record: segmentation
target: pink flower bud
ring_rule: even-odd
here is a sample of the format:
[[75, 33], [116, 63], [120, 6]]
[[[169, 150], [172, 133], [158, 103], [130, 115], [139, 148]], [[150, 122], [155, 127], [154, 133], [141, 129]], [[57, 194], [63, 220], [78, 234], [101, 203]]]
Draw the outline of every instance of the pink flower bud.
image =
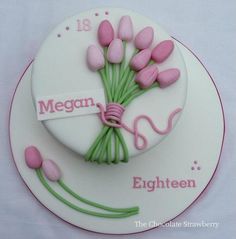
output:
[[137, 54], [131, 59], [130, 65], [133, 70], [138, 71], [144, 68], [148, 63], [151, 57], [151, 50], [147, 48], [148, 49], [145, 49], [141, 51]]
[[102, 69], [104, 67], [105, 63], [104, 57], [100, 49], [94, 45], [92, 45], [88, 47], [87, 52], [87, 63], [89, 67], [92, 71], [96, 71]]
[[111, 24], [108, 20], [105, 20], [101, 22], [98, 28], [98, 39], [100, 44], [104, 47], [109, 45], [114, 38], [114, 32], [113, 28]]
[[152, 27], [146, 27], [140, 31], [136, 36], [134, 41], [135, 45], [136, 48], [141, 50], [144, 49], [149, 48], [152, 43], [154, 35], [154, 32]]
[[157, 81], [160, 85], [160, 88], [164, 88], [167, 87], [172, 84], [178, 80], [180, 76], [180, 72], [179, 69], [175, 68], [171, 68], [173, 69], [169, 69], [161, 72], [157, 75]]
[[141, 88], [147, 88], [151, 86], [156, 79], [158, 74], [158, 69], [156, 65], [149, 65], [143, 69], [137, 74], [135, 79], [136, 83], [138, 83]]
[[125, 41], [131, 41], [133, 38], [133, 26], [131, 18], [128, 16], [123, 16], [120, 20], [118, 28], [118, 38]]
[[41, 167], [42, 163], [42, 157], [38, 149], [34, 146], [30, 146], [26, 148], [24, 152], [25, 156], [25, 161], [28, 167], [33, 169], [37, 169]]
[[123, 45], [122, 41], [119, 39], [114, 39], [110, 44], [108, 48], [107, 54], [107, 58], [109, 62], [114, 63], [120, 63], [122, 60], [124, 56], [124, 52]]
[[172, 40], [165, 40], [161, 42], [153, 49], [152, 54], [152, 59], [158, 63], [160, 63], [166, 60], [172, 52], [174, 48], [174, 44]]
[[42, 164], [42, 168], [45, 175], [48, 179], [49, 180], [54, 182], [59, 180], [60, 179], [62, 175], [61, 176], [61, 172], [59, 168], [55, 162], [51, 160], [44, 160]]

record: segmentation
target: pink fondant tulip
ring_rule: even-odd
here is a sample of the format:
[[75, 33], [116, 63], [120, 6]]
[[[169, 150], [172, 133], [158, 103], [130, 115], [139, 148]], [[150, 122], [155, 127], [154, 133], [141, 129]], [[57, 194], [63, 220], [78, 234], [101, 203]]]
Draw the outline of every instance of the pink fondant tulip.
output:
[[158, 63], [160, 63], [166, 60], [172, 52], [174, 48], [174, 44], [172, 40], [165, 40], [161, 42], [153, 49], [152, 54], [152, 59]]
[[134, 43], [136, 48], [141, 50], [144, 49], [149, 48], [152, 43], [154, 35], [153, 28], [151, 27], [146, 27], [143, 29], [136, 35]]
[[122, 60], [124, 56], [124, 51], [122, 41], [119, 39], [114, 39], [110, 44], [108, 48], [107, 55], [107, 60], [112, 63], [120, 63]]
[[104, 67], [105, 63], [104, 57], [100, 49], [94, 45], [92, 45], [88, 47], [87, 52], [87, 61], [88, 65], [91, 70], [96, 71], [102, 69]]
[[37, 169], [41, 167], [42, 163], [42, 157], [38, 149], [34, 146], [30, 146], [26, 148], [24, 152], [25, 156], [25, 161], [28, 167], [33, 169]]
[[114, 38], [114, 32], [113, 28], [111, 24], [108, 20], [105, 20], [101, 22], [98, 28], [98, 38], [99, 42], [101, 45], [101, 46], [105, 47], [109, 45]]
[[164, 88], [167, 87], [172, 84], [178, 80], [180, 76], [180, 72], [179, 69], [175, 68], [171, 68], [173, 69], [169, 69], [161, 72], [157, 75], [157, 81], [160, 85], [160, 88]]
[[137, 74], [135, 79], [136, 83], [138, 83], [141, 88], [147, 88], [151, 86], [156, 79], [158, 74], [158, 69], [156, 65], [149, 65], [143, 69]]
[[44, 160], [42, 164], [42, 168], [45, 175], [48, 179], [49, 180], [54, 182], [59, 180], [60, 179], [62, 175], [61, 176], [61, 172], [59, 168], [55, 162], [51, 160]]
[[133, 26], [131, 18], [128, 16], [123, 16], [120, 20], [118, 28], [118, 38], [124, 41], [131, 41], [133, 38]]
[[151, 50], [149, 49], [145, 49], [141, 51], [137, 54], [131, 59], [130, 65], [133, 70], [138, 71], [144, 68], [148, 63], [151, 57]]

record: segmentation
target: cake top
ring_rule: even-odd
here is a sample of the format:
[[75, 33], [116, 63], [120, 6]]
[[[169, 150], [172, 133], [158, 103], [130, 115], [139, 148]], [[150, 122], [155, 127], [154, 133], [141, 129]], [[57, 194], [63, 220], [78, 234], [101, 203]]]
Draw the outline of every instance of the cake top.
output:
[[110, 163], [127, 162], [129, 157], [137, 155], [156, 145], [170, 132], [177, 121], [184, 106], [187, 86], [187, 77], [184, 60], [174, 41], [159, 25], [140, 15], [126, 10], [113, 8], [107, 9], [100, 8], [81, 13], [66, 20], [53, 30], [41, 47], [34, 62], [32, 76], [32, 92], [38, 114], [38, 119], [42, 121], [46, 128], [61, 142], [74, 151], [85, 156], [86, 160]]

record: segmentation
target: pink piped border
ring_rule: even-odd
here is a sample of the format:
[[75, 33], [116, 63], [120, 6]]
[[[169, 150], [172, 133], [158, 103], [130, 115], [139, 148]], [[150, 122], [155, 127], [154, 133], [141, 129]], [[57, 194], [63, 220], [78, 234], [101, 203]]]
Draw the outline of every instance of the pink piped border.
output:
[[[90, 230], [80, 227], [69, 222], [59, 216], [52, 211], [42, 203], [39, 200], [33, 193], [23, 179], [17, 167], [14, 157], [11, 144], [10, 129], [10, 120], [13, 102], [17, 89], [25, 73], [33, 62], [33, 59], [28, 65], [21, 76], [17, 84], [15, 89], [11, 100], [9, 113], [8, 124], [9, 142], [11, 154], [16, 168], [22, 180], [32, 194], [37, 200], [41, 205], [47, 209], [56, 216], [65, 222], [73, 226], [81, 229], [88, 232], [91, 232], [104, 235], [128, 235], [137, 234], [152, 230], [158, 228], [156, 227], [151, 228], [139, 232], [129, 233], [114, 234], [110, 233], [103, 233]], [[206, 190], [213, 178], [217, 170], [222, 152], [224, 140], [225, 138], [225, 117], [224, 110], [221, 98], [219, 92], [215, 83], [212, 77], [209, 72], [204, 65], [192, 50], [191, 51], [188, 47], [178, 40], [176, 38], [172, 37], [173, 39], [177, 41], [181, 44], [193, 54], [202, 65], [208, 74], [212, 81], [214, 85], [217, 92], [217, 94], [219, 98], [221, 106], [223, 118], [223, 125], [224, 123], [223, 130], [223, 134], [220, 153], [216, 167], [209, 181], [205, 187], [192, 203], [176, 216], [170, 220], [169, 220], [163, 224], [165, 224], [176, 219], [177, 217], [181, 215], [192, 206], [195, 202], [199, 200]]]

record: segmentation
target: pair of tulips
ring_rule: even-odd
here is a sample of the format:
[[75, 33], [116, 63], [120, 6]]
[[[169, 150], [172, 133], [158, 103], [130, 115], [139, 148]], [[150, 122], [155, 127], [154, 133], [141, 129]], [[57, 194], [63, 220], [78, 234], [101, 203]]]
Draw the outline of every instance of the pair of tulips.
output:
[[[43, 160], [40, 151], [34, 146], [28, 146], [25, 150], [25, 161], [27, 166], [32, 169], [36, 170], [36, 175], [37, 173], [38, 178], [42, 184], [48, 191], [53, 196], [61, 202], [72, 209], [85, 214], [98, 217], [111, 218], [123, 218], [131, 216], [138, 214], [139, 210], [138, 206], [126, 208], [115, 208], [108, 206], [92, 201], [80, 196], [66, 185], [62, 180], [62, 174], [59, 168], [55, 162], [51, 160]], [[60, 187], [69, 194], [73, 197], [79, 201], [84, 203], [90, 206], [107, 211], [105, 212], [100, 212], [94, 211], [80, 207], [72, 203], [66, 199], [54, 190], [47, 182], [43, 176], [41, 171], [41, 167], [43, 172], [47, 179], [53, 182], [57, 182]]]
[[[142, 89], [148, 88], [153, 84], [155, 80], [159, 83], [160, 87], [164, 88], [174, 83], [180, 77], [180, 72], [177, 68], [172, 68], [159, 73], [155, 63], [162, 63], [167, 59], [174, 49], [174, 43], [170, 40], [165, 40], [156, 45], [153, 50], [149, 49], [153, 41], [154, 33], [152, 27], [145, 27], [135, 36], [134, 43], [136, 53], [131, 59], [129, 64], [131, 69], [137, 72], [135, 80]], [[123, 16], [119, 22], [118, 31], [118, 38], [115, 38], [114, 30], [110, 22], [107, 20], [102, 21], [98, 29], [98, 39], [101, 46], [108, 49], [107, 50], [105, 57], [98, 47], [94, 45], [89, 46], [87, 52], [87, 61], [91, 70], [96, 71], [103, 69], [105, 65], [105, 58], [112, 64], [120, 64], [124, 60], [125, 50], [123, 42], [130, 42], [133, 38], [133, 31], [132, 22], [129, 16]]]
[[55, 182], [60, 180], [62, 176], [61, 172], [58, 166], [54, 161], [49, 159], [45, 160], [44, 161], [38, 149], [34, 146], [30, 146], [25, 149], [25, 161], [28, 167], [32, 169], [38, 169], [42, 168], [43, 171], [48, 180]]

